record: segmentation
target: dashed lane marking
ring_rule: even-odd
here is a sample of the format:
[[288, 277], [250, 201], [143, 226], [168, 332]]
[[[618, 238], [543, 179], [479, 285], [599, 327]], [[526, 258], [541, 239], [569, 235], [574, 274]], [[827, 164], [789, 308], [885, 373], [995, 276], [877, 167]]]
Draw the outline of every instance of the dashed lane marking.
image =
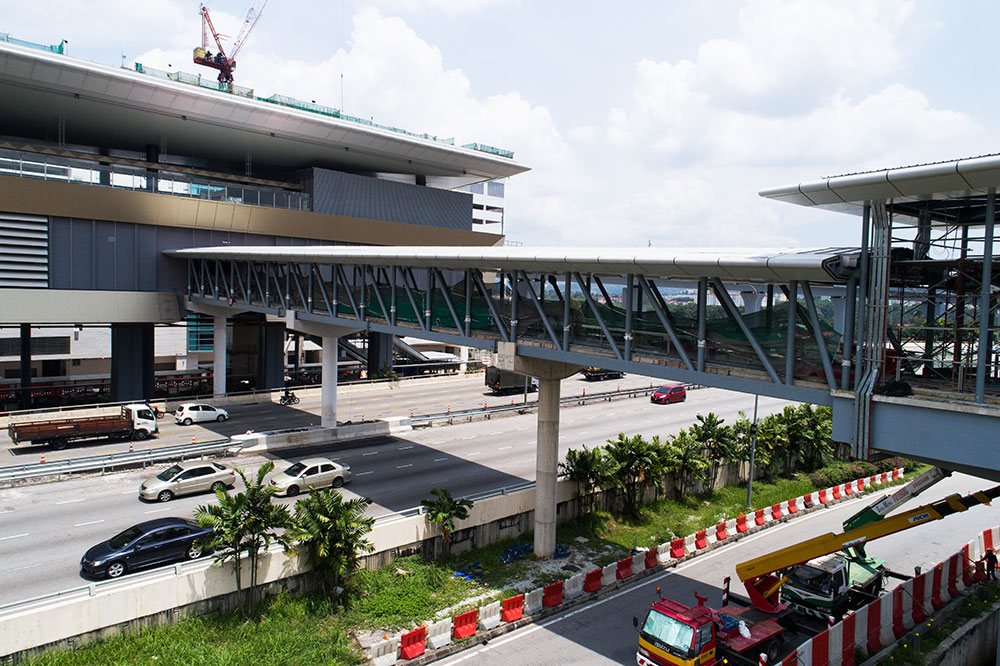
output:
[[475, 434], [471, 436], [465, 436], [460, 439], [464, 440], [471, 440], [476, 438]]
[[411, 449], [414, 447], [411, 445], [407, 446], [403, 446], [398, 448], [398, 450], [406, 450]]
[[371, 452], [363, 453], [362, 456], [369, 456], [376, 455], [378, 454], [377, 450], [376, 452]]
[[511, 446], [506, 446], [502, 447], [500, 447], [497, 449], [501, 451], [504, 450], [510, 449], [513, 447]]
[[362, 472], [353, 474], [353, 476], [362, 476], [372, 474], [375, 472], [373, 471], [365, 471], [367, 472]]
[[0, 541], [18, 538], [23, 537], [28, 535], [28, 533], [19, 533], [21, 534], [10, 535], [2, 537], [0, 537]]
[[81, 502], [85, 500], [85, 498], [77, 498], [75, 499], [65, 500], [56, 502], [57, 505], [67, 504], [72, 503]]
[[433, 462], [441, 462], [446, 461], [449, 459], [447, 458], [437, 458], [439, 459], [434, 459]]
[[400, 469], [412, 467], [414, 466], [411, 464], [408, 464], [404, 465], [396, 466], [396, 469]]
[[99, 519], [101, 520], [97, 520], [85, 522], [77, 524], [74, 524], [74, 527], [79, 527], [91, 525], [105, 522], [104, 519]]
[[467, 454], [470, 457], [479, 455], [483, 452], [478, 451]]
[[171, 510], [167, 507], [164, 508], [156, 509], [143, 512], [146, 514], [149, 514], [161, 512]]

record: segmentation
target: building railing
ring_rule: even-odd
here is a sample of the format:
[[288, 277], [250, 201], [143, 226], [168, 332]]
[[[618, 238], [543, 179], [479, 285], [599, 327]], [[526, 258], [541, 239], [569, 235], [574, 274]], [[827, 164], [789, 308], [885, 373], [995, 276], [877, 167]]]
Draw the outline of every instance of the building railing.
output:
[[65, 55], [65, 50], [66, 40], [62, 40], [58, 45], [44, 45], [11, 37], [9, 33], [0, 33], [0, 42], [7, 42], [19, 46]]
[[100, 186], [222, 202], [303, 211], [311, 211], [311, 196], [307, 193], [266, 187], [242, 185], [171, 172], [169, 163], [150, 163], [149, 169], [112, 164], [105, 165], [85, 160], [4, 149], [0, 149], [0, 175], [10, 175], [27, 178]]

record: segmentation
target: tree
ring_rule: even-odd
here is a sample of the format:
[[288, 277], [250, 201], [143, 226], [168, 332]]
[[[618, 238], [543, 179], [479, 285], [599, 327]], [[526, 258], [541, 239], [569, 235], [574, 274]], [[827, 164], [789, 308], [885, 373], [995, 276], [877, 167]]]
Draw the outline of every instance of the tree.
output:
[[368, 553], [374, 551], [374, 545], [366, 537], [374, 525], [374, 518], [365, 516], [365, 511], [372, 502], [369, 498], [358, 498], [345, 501], [340, 493], [326, 489], [311, 491], [307, 497], [296, 502], [294, 521], [286, 535], [297, 543], [288, 549], [293, 552], [304, 547], [314, 572], [319, 576], [324, 592], [329, 596], [338, 596], [339, 588], [348, 589], [350, 578], [359, 568], [359, 553]]
[[696, 480], [703, 480], [710, 464], [704, 455], [704, 447], [686, 430], [681, 430], [677, 435], [673, 436], [663, 453], [665, 469], [674, 474], [677, 481], [675, 487], [675, 497], [680, 500]]
[[613, 465], [612, 480], [616, 487], [622, 490], [623, 509], [627, 516], [638, 517], [643, 495], [650, 482], [659, 482], [662, 476], [662, 466], [658, 440], [655, 448], [640, 435], [627, 436], [621, 432], [616, 440], [609, 440], [604, 448]]
[[[237, 590], [242, 590], [241, 561], [244, 556], [250, 561], [250, 591], [257, 587], [259, 555], [275, 541], [284, 542], [283, 530], [291, 525], [291, 518], [287, 507], [270, 501], [277, 489], [265, 482], [266, 475], [274, 468], [273, 462], [269, 461], [259, 468], [255, 477], [249, 479], [242, 469], [236, 470], [244, 483], [245, 491], [231, 495], [228, 489], [216, 490], [218, 505], [202, 505], [196, 508], [195, 516], [201, 526], [213, 528], [213, 533], [209, 545], [221, 550], [221, 561], [234, 561]], [[256, 594], [250, 594], [251, 611], [256, 610]]]
[[719, 469], [724, 463], [732, 462], [735, 454], [734, 439], [732, 429], [723, 425], [725, 420], [719, 418], [715, 413], [710, 412], [706, 415], [698, 414], [696, 418], [696, 423], [692, 424], [689, 431], [691, 436], [702, 445], [707, 454], [709, 464], [708, 481], [713, 484]]
[[434, 488], [430, 491], [434, 498], [421, 500], [421, 505], [426, 511], [427, 519], [430, 523], [439, 525], [442, 531], [442, 538], [448, 549], [450, 549], [451, 535], [455, 528], [456, 521], [466, 519], [473, 502], [467, 499], [455, 499], [447, 489]]
[[572, 449], [567, 452], [565, 462], [559, 465], [566, 477], [578, 484], [584, 511], [589, 512], [593, 511], [594, 492], [595, 488], [605, 484], [611, 476], [609, 460], [601, 447], [589, 449], [585, 446], [581, 449]]

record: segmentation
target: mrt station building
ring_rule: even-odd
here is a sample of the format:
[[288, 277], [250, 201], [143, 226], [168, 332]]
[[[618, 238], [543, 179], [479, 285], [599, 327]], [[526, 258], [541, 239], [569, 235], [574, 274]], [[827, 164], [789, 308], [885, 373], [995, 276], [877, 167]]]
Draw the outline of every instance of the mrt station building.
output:
[[[137, 64], [131, 69], [104, 66], [67, 57], [60, 46], [47, 47], [9, 39], [0, 40], [0, 361], [9, 395], [18, 395], [23, 408], [31, 386], [51, 377], [87, 373], [87, 359], [71, 358], [70, 347], [98, 332], [110, 341], [110, 400], [153, 398], [154, 371], [180, 368], [185, 362], [159, 358], [156, 347], [162, 345], [197, 366], [192, 349], [205, 350], [204, 341], [184, 325], [193, 319], [183, 298], [188, 286], [186, 263], [166, 256], [164, 251], [203, 246], [376, 245], [492, 246], [504, 243], [495, 214], [486, 215], [479, 192], [503, 193], [503, 179], [528, 170], [507, 151], [479, 144], [454, 145], [454, 141], [379, 125], [332, 108], [277, 95], [264, 98], [247, 89], [220, 90], [214, 78], [162, 72]], [[228, 320], [228, 376], [251, 377], [256, 388], [275, 388], [283, 384], [286, 358], [284, 323], [250, 312]], [[392, 365], [393, 336], [372, 333], [365, 345], [370, 371]], [[199, 324], [211, 331], [211, 319]]]

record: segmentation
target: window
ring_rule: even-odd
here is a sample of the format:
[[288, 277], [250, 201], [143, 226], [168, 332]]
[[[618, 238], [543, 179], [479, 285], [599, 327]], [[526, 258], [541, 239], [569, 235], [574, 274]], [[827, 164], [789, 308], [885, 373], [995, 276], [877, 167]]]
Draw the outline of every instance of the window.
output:
[[171, 527], [156, 533], [156, 541], [162, 542], [186, 536], [189, 534], [187, 527]]
[[483, 183], [477, 183], [470, 186], [469, 189], [472, 193], [479, 194], [483, 194], [484, 190]]
[[285, 474], [291, 477], [298, 477], [306, 467], [300, 462], [294, 464], [285, 470]]
[[179, 465], [173, 465], [173, 466], [162, 472], [155, 477], [162, 481], [166, 481], [170, 480], [180, 472], [183, 470]]
[[143, 419], [150, 420], [154, 420], [154, 416], [150, 410], [138, 410], [137, 413], [138, 418]]
[[216, 470], [221, 472], [227, 470], [224, 466], [217, 463], [212, 463], [213, 466]]
[[334, 471], [334, 468], [332, 464], [323, 464], [320, 469], [321, 473], [326, 473]]
[[504, 197], [504, 183], [500, 182], [492, 181], [487, 183], [487, 193], [489, 196], [500, 197]]
[[315, 466], [308, 468], [305, 473], [304, 476], [309, 476], [317, 474], [319, 470], [319, 468]]
[[197, 470], [188, 470], [179, 476], [176, 480], [180, 481], [193, 479], [200, 475]]
[[654, 610], [649, 613], [642, 627], [642, 633], [647, 635], [675, 650], [681, 651], [680, 654], [684, 654], [691, 647], [694, 634], [694, 628], [678, 620]]

